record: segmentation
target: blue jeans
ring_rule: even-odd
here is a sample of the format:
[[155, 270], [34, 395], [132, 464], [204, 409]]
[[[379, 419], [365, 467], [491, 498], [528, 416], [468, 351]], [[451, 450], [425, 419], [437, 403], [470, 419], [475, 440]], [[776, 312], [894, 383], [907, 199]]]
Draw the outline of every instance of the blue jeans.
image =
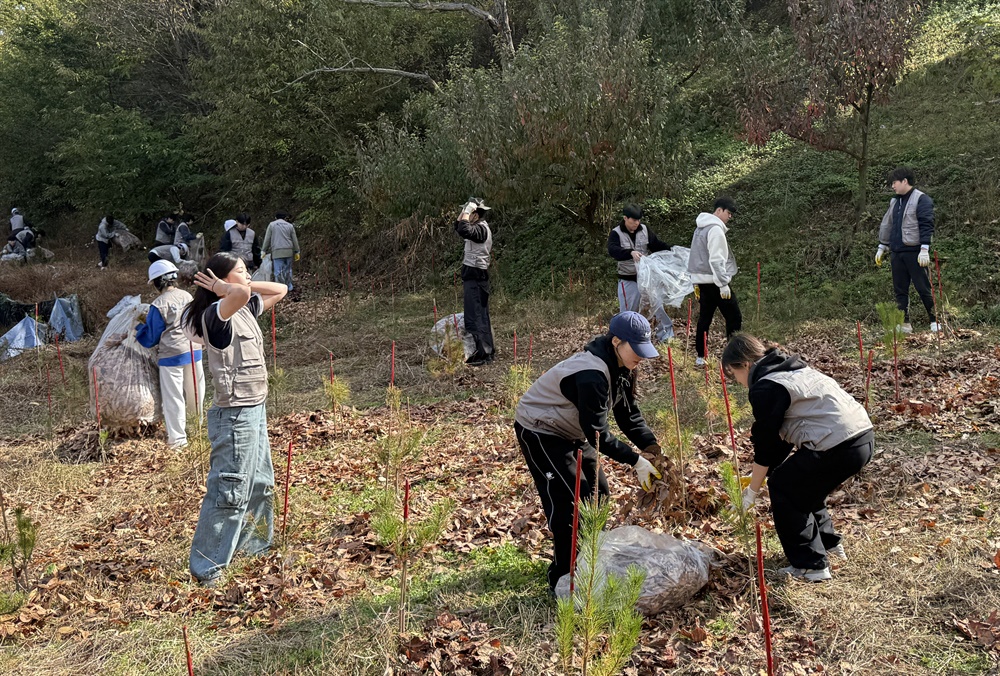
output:
[[[640, 293], [637, 282], [619, 279], [616, 281], [617, 287], [617, 293], [621, 312], [628, 311], [640, 312]], [[654, 328], [654, 334], [656, 341], [663, 342], [674, 337], [674, 333], [672, 320], [666, 313], [661, 304], [654, 314], [658, 324]]]
[[275, 282], [286, 284], [289, 291], [293, 290], [292, 274], [293, 257], [281, 258], [272, 258], [272, 268]]
[[206, 491], [192, 543], [189, 564], [192, 575], [200, 581], [215, 579], [230, 564], [236, 552], [241, 551], [254, 555], [265, 553], [269, 548], [273, 535], [273, 506], [274, 474], [266, 425], [266, 411], [264, 403], [250, 407], [212, 407], [207, 414], [209, 439], [212, 447]]

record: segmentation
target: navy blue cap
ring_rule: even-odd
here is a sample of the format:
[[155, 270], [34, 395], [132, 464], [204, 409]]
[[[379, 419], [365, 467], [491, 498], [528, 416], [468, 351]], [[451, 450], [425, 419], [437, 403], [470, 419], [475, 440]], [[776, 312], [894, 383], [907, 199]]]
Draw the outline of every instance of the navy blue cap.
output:
[[611, 320], [609, 329], [611, 334], [628, 343], [637, 356], [644, 358], [655, 358], [661, 356], [651, 342], [651, 328], [647, 319], [639, 313], [632, 311], [627, 311], [615, 315]]

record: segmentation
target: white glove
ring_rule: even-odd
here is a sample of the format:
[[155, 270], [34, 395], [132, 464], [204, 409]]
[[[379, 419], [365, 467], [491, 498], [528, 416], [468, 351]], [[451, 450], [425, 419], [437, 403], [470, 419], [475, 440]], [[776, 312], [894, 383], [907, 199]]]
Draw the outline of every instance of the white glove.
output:
[[922, 267], [929, 267], [930, 264], [929, 247], [922, 247], [920, 252], [918, 255], [918, 264]]
[[880, 244], [877, 250], [875, 257], [875, 262], [877, 266], [881, 266], [885, 255], [888, 249], [885, 245]]
[[469, 201], [464, 207], [462, 211], [463, 215], [471, 214], [477, 207], [474, 201]]
[[751, 487], [747, 486], [742, 493], [742, 507], [744, 511], [750, 509], [753, 505], [758, 494]]
[[662, 477], [661, 473], [646, 459], [640, 456], [634, 466], [639, 482], [643, 489], [647, 491], [652, 488], [653, 477], [658, 479]]
[[720, 288], [720, 297], [723, 299], [731, 299], [731, 290], [728, 284]]

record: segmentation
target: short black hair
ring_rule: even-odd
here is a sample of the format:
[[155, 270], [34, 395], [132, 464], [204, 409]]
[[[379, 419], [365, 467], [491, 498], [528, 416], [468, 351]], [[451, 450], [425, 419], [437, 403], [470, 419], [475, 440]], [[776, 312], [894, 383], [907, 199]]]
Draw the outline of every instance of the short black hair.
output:
[[891, 186], [892, 182], [907, 180], [910, 186], [915, 185], [915, 178], [912, 170], [906, 167], [897, 167], [888, 174], [888, 182]]
[[178, 220], [178, 215], [175, 213], [169, 213], [165, 218], [165, 220], [175, 221]]
[[251, 216], [245, 212], [237, 215], [236, 220], [239, 224], [249, 225], [251, 221]]
[[290, 214], [284, 210], [280, 210], [275, 213], [275, 219], [290, 220]]
[[726, 210], [735, 215], [737, 213], [738, 209], [737, 205], [733, 199], [727, 196], [720, 196], [715, 201], [713, 205], [713, 211], [720, 209]]
[[643, 212], [642, 208], [640, 206], [633, 204], [628, 204], [623, 208], [623, 213], [626, 218], [636, 219], [637, 220], [642, 218]]
[[108, 226], [113, 226], [115, 219], [114, 215], [110, 212], [108, 212], [104, 217], [106, 222]]

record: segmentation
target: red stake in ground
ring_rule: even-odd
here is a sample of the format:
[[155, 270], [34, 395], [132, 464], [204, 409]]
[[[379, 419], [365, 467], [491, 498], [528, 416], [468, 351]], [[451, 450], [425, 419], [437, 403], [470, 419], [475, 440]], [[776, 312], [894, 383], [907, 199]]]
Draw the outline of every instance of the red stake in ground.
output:
[[193, 662], [190, 643], [188, 633], [188, 629], [187, 625], [183, 625], [182, 629], [185, 646], [187, 669], [188, 676], [194, 676]]
[[329, 368], [330, 382], [331, 384], [335, 381], [334, 364], [334, 360], [332, 352], [329, 352]]
[[721, 363], [720, 366], [720, 373], [723, 392], [726, 409], [729, 432], [733, 454], [733, 463], [737, 476], [740, 476], [739, 462], [731, 411], [731, 407], [727, 389], [725, 372]]
[[287, 519], [289, 504], [289, 493], [291, 481], [291, 466], [293, 447], [293, 440], [290, 440], [288, 445], [286, 465], [286, 472], [282, 516], [282, 536], [285, 537], [287, 530]]
[[625, 308], [625, 312], [629, 310], [627, 301], [627, 297], [624, 285], [624, 280], [621, 280], [620, 283], [622, 295], [622, 304]]
[[758, 579], [763, 617], [767, 672], [768, 676], [773, 676], [774, 671], [773, 660], [771, 627], [767, 595], [767, 590], [764, 575], [763, 553], [760, 522], [755, 520], [756, 534], [756, 550]]
[[575, 573], [577, 550], [580, 496], [580, 492], [582, 469], [582, 450], [578, 449], [577, 454], [576, 473], [574, 495], [575, 497], [572, 527], [571, 548], [570, 571], [570, 600], [572, 601], [575, 585]]

